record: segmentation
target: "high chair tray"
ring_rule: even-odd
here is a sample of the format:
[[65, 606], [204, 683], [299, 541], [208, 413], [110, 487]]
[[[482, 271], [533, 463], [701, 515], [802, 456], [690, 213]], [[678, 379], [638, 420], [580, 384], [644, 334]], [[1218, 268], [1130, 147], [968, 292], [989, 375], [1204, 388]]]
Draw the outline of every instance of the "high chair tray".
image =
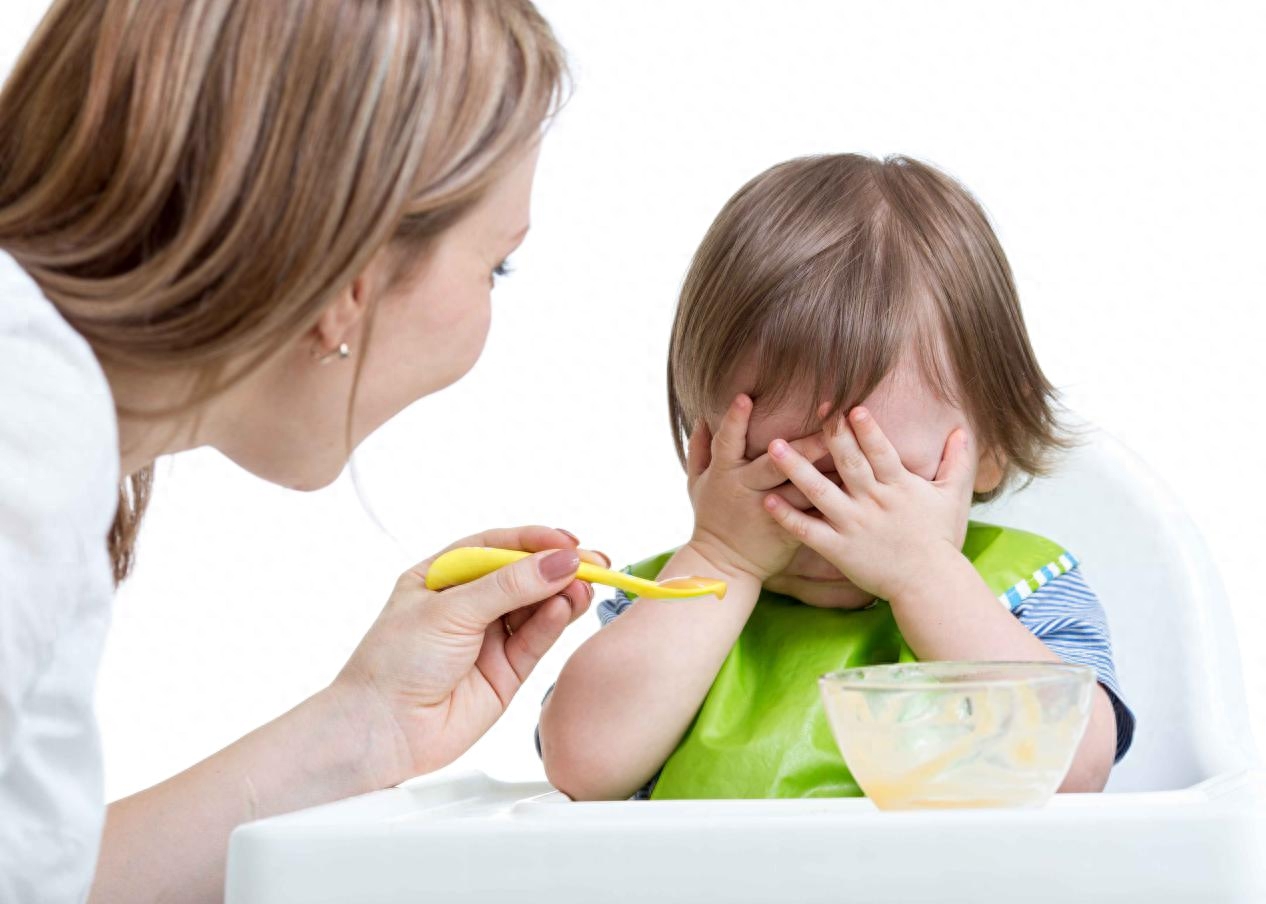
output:
[[1258, 771], [1220, 776], [1179, 791], [1060, 796], [1044, 809], [880, 813], [866, 799], [573, 803], [544, 783], [507, 784], [476, 774], [429, 780], [239, 827], [230, 840], [226, 894], [229, 904], [464, 902], [595, 904], [602, 902], [971, 902], [1200, 902], [1266, 902], [1266, 777]]

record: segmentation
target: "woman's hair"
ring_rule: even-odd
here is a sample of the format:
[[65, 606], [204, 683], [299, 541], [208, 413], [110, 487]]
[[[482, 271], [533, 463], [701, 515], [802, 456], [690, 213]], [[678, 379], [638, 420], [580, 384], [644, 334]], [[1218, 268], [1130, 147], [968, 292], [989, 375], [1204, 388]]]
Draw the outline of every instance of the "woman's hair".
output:
[[[812, 399], [831, 399], [833, 413], [848, 410], [869, 395], [905, 355], [914, 356], [929, 387], [963, 407], [982, 447], [1000, 456], [1006, 468], [1002, 487], [1017, 473], [1032, 476], [1047, 472], [1053, 454], [1071, 443], [1060, 421], [1055, 391], [1039, 367], [1028, 338], [1009, 264], [982, 209], [962, 185], [928, 165], [899, 155], [881, 160], [849, 154], [799, 158], [771, 168], [740, 189], [717, 216], [695, 255], [681, 292], [668, 359], [668, 398], [675, 445], [684, 462], [686, 438], [697, 423], [729, 403], [718, 397], [738, 360], [752, 360], [756, 374], [752, 394], [774, 404], [798, 388], [812, 387]], [[999, 491], [976, 496], [981, 502]]]
[[[107, 368], [195, 374], [195, 388], [179, 407], [159, 412], [120, 411], [120, 416], [151, 417], [194, 410], [313, 327], [324, 307], [388, 245], [399, 246], [401, 267], [422, 257], [433, 240], [474, 205], [504, 168], [529, 147], [559, 103], [565, 82], [565, 58], [546, 22], [527, 0], [56, 0], [0, 94], [0, 247], [19, 262]], [[153, 475], [148, 469], [125, 480], [110, 543], [117, 581], [124, 578]]]

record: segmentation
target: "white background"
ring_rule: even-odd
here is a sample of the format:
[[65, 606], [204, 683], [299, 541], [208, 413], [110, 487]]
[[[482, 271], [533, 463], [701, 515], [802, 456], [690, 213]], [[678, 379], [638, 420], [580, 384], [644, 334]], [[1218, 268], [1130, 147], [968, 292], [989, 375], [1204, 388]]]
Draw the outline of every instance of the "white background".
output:
[[[334, 675], [382, 604], [397, 571], [479, 527], [537, 521], [566, 527], [622, 563], [682, 541], [690, 516], [667, 430], [662, 373], [675, 292], [695, 245], [722, 202], [753, 174], [790, 156], [831, 151], [902, 152], [934, 161], [964, 181], [986, 204], [1011, 258], [1039, 358], [1072, 407], [1140, 451], [1184, 501], [1212, 547], [1233, 601], [1257, 735], [1266, 740], [1266, 618], [1263, 614], [1263, 360], [1264, 72], [1258, 47], [1266, 26], [1260, 3], [779, 2], [546, 0], [540, 4], [573, 56], [577, 92], [546, 143], [537, 185], [533, 233], [495, 299], [495, 322], [485, 357], [467, 381], [410, 409], [369, 441], [356, 456], [363, 497], [385, 529], [377, 527], [347, 477], [326, 491], [305, 496], [262, 484], [206, 451], [163, 464], [135, 578], [120, 595], [98, 694], [111, 798], [140, 789], [194, 762], [317, 690]], [[546, 660], [508, 716], [463, 762], [505, 777], [540, 776], [531, 740], [539, 699], [570, 650], [594, 628], [588, 617]], [[44, 7], [42, 0], [3, 0], [0, 57], [14, 57]]]

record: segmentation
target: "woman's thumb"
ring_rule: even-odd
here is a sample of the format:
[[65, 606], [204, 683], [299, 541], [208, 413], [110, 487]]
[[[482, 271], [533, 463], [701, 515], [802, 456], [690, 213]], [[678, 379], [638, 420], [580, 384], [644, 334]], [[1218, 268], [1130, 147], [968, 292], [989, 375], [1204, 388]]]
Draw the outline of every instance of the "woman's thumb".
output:
[[520, 608], [540, 602], [559, 594], [574, 580], [581, 561], [579, 554], [574, 548], [536, 553], [456, 589], [471, 616], [486, 624]]

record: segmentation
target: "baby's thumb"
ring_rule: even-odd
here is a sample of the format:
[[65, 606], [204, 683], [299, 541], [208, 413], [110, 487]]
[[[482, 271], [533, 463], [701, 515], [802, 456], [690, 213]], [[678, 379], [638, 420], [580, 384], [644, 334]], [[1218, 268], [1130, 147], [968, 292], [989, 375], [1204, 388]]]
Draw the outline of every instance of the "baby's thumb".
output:
[[969, 491], [975, 480], [975, 466], [972, 453], [970, 438], [966, 430], [960, 428], [954, 431], [948, 439], [934, 481], [939, 484], [947, 484], [956, 486], [965, 485]]
[[572, 548], [537, 553], [499, 569], [481, 578], [442, 594], [441, 599], [449, 598], [474, 620], [483, 625], [491, 624], [502, 616], [521, 608], [535, 604], [562, 593], [575, 577], [581, 561], [579, 553]]

